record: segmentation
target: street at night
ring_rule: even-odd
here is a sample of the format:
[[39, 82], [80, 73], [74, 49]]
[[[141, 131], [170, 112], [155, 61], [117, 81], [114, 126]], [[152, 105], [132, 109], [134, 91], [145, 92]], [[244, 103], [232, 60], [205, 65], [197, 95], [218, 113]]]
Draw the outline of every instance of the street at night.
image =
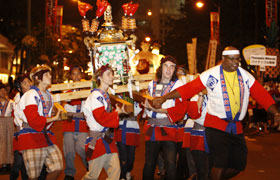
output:
[[[268, 134], [261, 133], [257, 135], [249, 136], [249, 140], [247, 140], [248, 153], [247, 166], [245, 171], [240, 173], [237, 177], [233, 178], [233, 180], [277, 180], [280, 176], [279, 166], [280, 158], [280, 132], [272, 132]], [[132, 173], [134, 180], [142, 180], [142, 171], [144, 166], [145, 156], [144, 158], [145, 148], [144, 137], [141, 131], [141, 143], [140, 147], [136, 148], [136, 151], [134, 167]], [[74, 178], [78, 180], [82, 178], [86, 172], [79, 157], [76, 155], [75, 165], [77, 168], [77, 173]], [[61, 127], [63, 123], [59, 122], [54, 125], [53, 129], [55, 134], [56, 134], [59, 146], [62, 151], [62, 138]], [[104, 170], [100, 176], [99, 180], [105, 180], [107, 176]], [[0, 175], [0, 180], [8, 180], [10, 176], [6, 175]], [[64, 174], [63, 171], [59, 177], [59, 180], [64, 180]], [[161, 178], [155, 174], [155, 175], [156, 180]]]
[[280, 180], [280, 62], [279, 10], [280, 0], [30, 0], [0, 0], [0, 180], [34, 179], [65, 180], [199, 180]]

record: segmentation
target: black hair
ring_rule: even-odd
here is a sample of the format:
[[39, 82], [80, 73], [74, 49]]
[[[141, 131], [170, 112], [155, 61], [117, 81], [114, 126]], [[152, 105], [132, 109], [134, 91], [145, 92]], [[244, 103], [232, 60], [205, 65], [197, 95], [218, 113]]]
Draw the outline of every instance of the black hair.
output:
[[[162, 65], [160, 65], [157, 70], [156, 73], [156, 77], [157, 83], [160, 83], [162, 78]], [[176, 67], [172, 76], [171, 81], [176, 81], [178, 79], [176, 73], [177, 75], [177, 69]]]
[[21, 74], [23, 75], [19, 75], [14, 82], [14, 86], [16, 90], [20, 92], [20, 95], [24, 95], [23, 94], [21, 86], [22, 80], [23, 82], [25, 78], [26, 80], [26, 78], [30, 80], [31, 82], [30, 76], [29, 78], [29, 74]]
[[70, 68], [69, 74], [71, 75], [71, 74], [74, 69], [78, 69], [82, 74], [83, 68], [81, 66], [77, 65], [73, 66]]
[[7, 87], [1, 82], [0, 83], [0, 89], [5, 88], [7, 91]]

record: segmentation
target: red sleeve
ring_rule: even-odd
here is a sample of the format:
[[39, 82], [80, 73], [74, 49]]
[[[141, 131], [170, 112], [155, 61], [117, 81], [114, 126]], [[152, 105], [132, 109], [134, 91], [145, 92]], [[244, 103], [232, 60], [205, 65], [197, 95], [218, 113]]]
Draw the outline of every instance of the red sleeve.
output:
[[189, 101], [189, 106], [187, 112], [190, 118], [194, 119], [198, 119], [201, 115], [201, 111], [198, 110], [197, 102], [195, 101]]
[[185, 100], [189, 99], [204, 89], [205, 89], [205, 87], [201, 81], [199, 77], [194, 80], [176, 89], [179, 93], [182, 99]]
[[271, 96], [257, 80], [255, 80], [255, 81], [251, 88], [250, 89], [251, 96], [261, 105], [263, 106], [266, 111], [271, 105], [275, 104], [275, 102]]
[[197, 103], [193, 101], [185, 101], [181, 102], [177, 99], [174, 107], [168, 108], [167, 111], [170, 118], [170, 121], [174, 123], [175, 122], [179, 121], [183, 119], [186, 113], [188, 113], [188, 114], [191, 118], [196, 119], [200, 117], [200, 113], [198, 111]]
[[105, 127], [112, 128], [117, 128], [119, 125], [119, 116], [117, 112], [115, 111], [109, 113], [106, 111], [104, 106], [98, 108], [93, 110], [92, 112], [93, 116], [97, 122], [101, 125]]
[[68, 103], [73, 106], [76, 105], [81, 105], [81, 99], [74, 99], [70, 101], [72, 102]]
[[23, 110], [28, 122], [29, 126], [35, 130], [38, 131], [42, 131], [46, 124], [46, 118], [42, 116], [39, 115], [38, 110], [38, 106], [36, 105], [30, 105], [26, 106], [24, 110]]

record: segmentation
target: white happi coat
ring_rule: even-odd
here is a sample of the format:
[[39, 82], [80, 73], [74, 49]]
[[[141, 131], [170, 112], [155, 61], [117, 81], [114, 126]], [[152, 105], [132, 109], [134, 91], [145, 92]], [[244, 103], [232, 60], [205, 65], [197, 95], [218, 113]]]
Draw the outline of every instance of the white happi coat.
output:
[[[18, 118], [22, 119], [23, 122], [28, 123], [27, 119], [23, 111], [24, 109], [30, 105], [36, 105], [38, 108], [38, 112], [40, 116], [44, 116], [43, 113], [43, 106], [39, 95], [35, 89], [31, 89], [25, 93], [24, 94], [21, 98], [19, 102], [19, 113], [20, 117]], [[53, 99], [51, 94], [50, 99], [51, 103], [51, 107], [48, 113], [48, 116], [51, 117], [53, 106]], [[47, 130], [52, 126], [53, 122], [49, 123], [51, 124], [48, 124], [47, 128], [46, 128]]]
[[106, 101], [101, 92], [97, 91], [93, 91], [89, 97], [86, 100], [83, 106], [82, 107], [82, 112], [84, 112], [84, 116], [85, 114], [87, 124], [91, 132], [92, 131], [100, 131], [100, 132], [104, 130], [104, 126], [103, 126], [97, 122], [93, 116], [92, 112], [96, 109], [101, 107], [104, 106], [106, 111], [109, 105]]
[[[200, 79], [204, 86], [206, 87], [207, 91], [208, 98], [207, 107], [207, 113], [211, 115], [216, 116], [222, 119], [226, 118], [226, 114], [222, 95], [221, 83], [220, 74], [220, 67], [221, 65], [212, 68], [204, 72], [200, 75]], [[249, 99], [250, 93], [250, 89], [254, 83], [255, 82], [255, 78], [248, 72], [243, 69], [244, 68], [238, 67], [239, 70], [243, 79], [244, 87], [244, 95], [243, 104], [241, 112], [239, 119], [240, 121], [245, 117], [247, 110]]]
[[[175, 105], [175, 99], [169, 99], [163, 103], [162, 106], [163, 109], [167, 109], [171, 107], [174, 107]], [[170, 92], [183, 85], [183, 82], [181, 80], [177, 80], [172, 88], [169, 92]], [[156, 117], [154, 118], [160, 119], [164, 118], [168, 118], [168, 115], [165, 113], [156, 113]], [[148, 86], [148, 92], [150, 96], [152, 96], [153, 90], [153, 81], [151, 81]], [[152, 111], [145, 109], [145, 112], [147, 116], [151, 118], [153, 117], [152, 114], [153, 116], [153, 111]]]

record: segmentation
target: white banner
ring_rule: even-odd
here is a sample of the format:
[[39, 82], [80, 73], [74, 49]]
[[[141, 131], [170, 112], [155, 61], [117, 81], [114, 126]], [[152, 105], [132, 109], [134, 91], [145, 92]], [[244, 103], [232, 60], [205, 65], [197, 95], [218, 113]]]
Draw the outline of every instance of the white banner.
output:
[[193, 52], [193, 56], [194, 70], [195, 75], [197, 72], [197, 63], [196, 52], [197, 42], [197, 38], [192, 38]]
[[194, 57], [193, 52], [194, 52], [193, 49], [193, 44], [191, 43], [187, 43], [187, 48], [188, 62], [189, 72], [190, 74], [194, 74], [195, 73], [194, 68], [194, 60], [193, 55]]
[[268, 66], [276, 66], [277, 64], [277, 56], [261, 55], [251, 55], [250, 58], [250, 65]]

